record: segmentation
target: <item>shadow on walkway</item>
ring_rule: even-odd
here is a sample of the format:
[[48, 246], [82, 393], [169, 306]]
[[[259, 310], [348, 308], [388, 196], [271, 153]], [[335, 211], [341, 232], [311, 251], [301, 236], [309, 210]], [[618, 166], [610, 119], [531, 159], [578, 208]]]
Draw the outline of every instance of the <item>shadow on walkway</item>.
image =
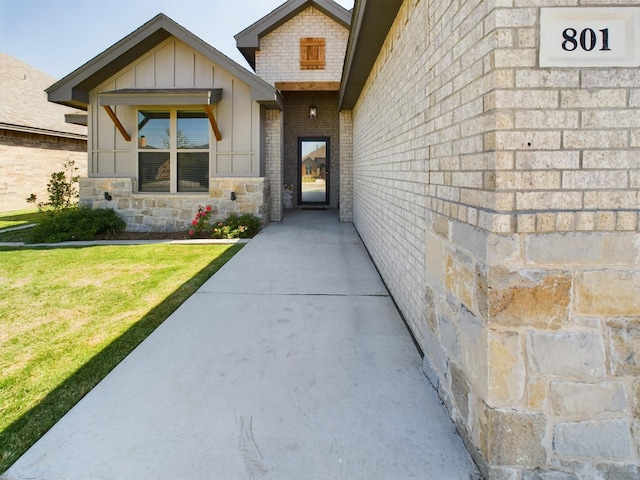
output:
[[151, 309], [148, 313], [107, 346], [48, 394], [37, 404], [0, 433], [0, 472], [4, 471], [40, 437], [44, 434], [146, 338], [187, 299], [216, 271], [236, 253], [237, 247], [224, 252], [190, 279], [181, 285], [160, 304]]
[[352, 224], [339, 223], [335, 211], [287, 211], [283, 222], [269, 225], [237, 254], [97, 386], [7, 472], [5, 479], [211, 479], [404, 479], [467, 479], [480, 477], [439, 400], [422, 371], [420, 355]]

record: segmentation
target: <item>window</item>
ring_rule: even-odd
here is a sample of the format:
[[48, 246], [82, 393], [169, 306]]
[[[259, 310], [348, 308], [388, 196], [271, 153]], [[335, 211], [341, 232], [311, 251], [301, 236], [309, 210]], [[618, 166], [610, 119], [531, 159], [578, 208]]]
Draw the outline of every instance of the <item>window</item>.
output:
[[300, 68], [304, 70], [317, 69], [322, 71], [325, 67], [325, 38], [300, 38]]
[[140, 192], [209, 192], [209, 160], [210, 130], [207, 114], [203, 111], [173, 110], [139, 110], [138, 115], [138, 172]]

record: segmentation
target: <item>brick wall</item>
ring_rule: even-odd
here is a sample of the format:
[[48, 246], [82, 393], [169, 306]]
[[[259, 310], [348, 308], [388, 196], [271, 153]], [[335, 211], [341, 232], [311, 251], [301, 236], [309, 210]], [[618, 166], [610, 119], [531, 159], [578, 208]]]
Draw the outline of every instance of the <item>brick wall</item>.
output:
[[36, 194], [38, 201], [48, 201], [47, 184], [52, 173], [61, 171], [64, 163], [71, 160], [75, 161], [79, 174], [86, 175], [87, 166], [86, 141], [66, 138], [5, 130], [0, 129], [0, 211], [11, 211], [35, 208], [33, 204], [29, 204], [25, 201], [32, 193]]
[[[375, 263], [423, 348], [427, 346], [422, 332], [426, 327], [424, 322], [425, 248], [424, 232], [429, 178], [429, 145], [427, 141], [427, 85], [429, 81], [429, 71], [425, 62], [428, 54], [426, 37], [418, 18], [426, 18], [426, 5], [422, 1], [414, 14], [416, 18], [407, 24], [401, 38], [403, 42], [398, 41], [398, 31], [391, 32], [353, 114], [353, 221], [365, 241]], [[395, 23], [404, 26], [400, 17]]]
[[[345, 52], [349, 31], [318, 10], [313, 7], [309, 7], [272, 32], [260, 39], [260, 50], [256, 52], [256, 74], [272, 85], [278, 82], [296, 82], [311, 81], [324, 82], [328, 81], [339, 82], [341, 78]], [[325, 38], [325, 55], [326, 67], [321, 70], [300, 70], [300, 38], [313, 37]]]
[[353, 123], [351, 111], [340, 111], [340, 123], [339, 127], [340, 135], [340, 191], [339, 195], [340, 215], [341, 222], [353, 222], [353, 186], [352, 182], [353, 178]]
[[538, 69], [539, 2], [463, 2], [405, 0], [353, 113], [353, 221], [425, 354], [424, 369], [439, 392], [467, 446], [487, 478], [524, 478], [615, 479], [640, 477], [640, 367], [640, 242], [638, 233], [639, 191], [640, 71], [636, 69]]
[[[287, 92], [284, 96], [285, 103], [284, 114], [284, 149], [283, 153], [284, 173], [284, 184], [293, 185], [293, 205], [297, 206], [300, 184], [300, 175], [298, 161], [298, 138], [303, 137], [328, 137], [330, 142], [329, 188], [330, 202], [330, 207], [337, 208], [340, 196], [340, 129], [337, 94], [331, 93], [297, 93]], [[309, 119], [309, 106], [313, 103], [317, 108], [317, 119]]]
[[269, 220], [274, 221], [281, 221], [283, 216], [283, 199], [284, 173], [282, 159], [282, 151], [284, 130], [283, 121], [283, 114], [278, 110], [266, 110], [265, 140], [266, 150], [266, 178], [268, 178], [271, 186], [271, 196], [269, 214]]
[[[256, 52], [256, 73], [269, 83], [284, 82], [340, 82], [349, 30], [313, 7], [308, 7], [293, 18], [260, 39], [260, 50]], [[272, 179], [273, 211], [270, 219], [277, 221], [282, 217], [282, 190], [285, 184], [293, 186], [293, 206], [298, 206], [300, 182], [298, 168], [298, 137], [330, 137], [329, 193], [330, 207], [337, 208], [340, 203], [340, 151], [341, 143], [337, 93], [307, 91], [309, 92], [284, 92], [285, 107], [282, 116], [282, 123], [267, 121], [267, 137], [273, 153], [272, 157], [275, 163], [278, 148], [275, 142], [279, 136], [282, 142], [280, 148], [281, 164], [274, 163], [269, 166], [267, 176]], [[300, 69], [300, 38], [325, 38], [325, 65], [323, 69]], [[317, 106], [318, 116], [314, 121], [308, 118], [309, 106], [313, 103]]]

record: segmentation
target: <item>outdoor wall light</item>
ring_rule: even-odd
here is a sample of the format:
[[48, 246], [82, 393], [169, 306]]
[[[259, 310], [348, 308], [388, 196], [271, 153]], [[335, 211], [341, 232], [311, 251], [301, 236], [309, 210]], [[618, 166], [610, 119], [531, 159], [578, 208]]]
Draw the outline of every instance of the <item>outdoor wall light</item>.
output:
[[314, 103], [312, 103], [309, 108], [309, 118], [312, 119], [316, 119], [317, 117], [317, 109]]
[[112, 200], [112, 196], [111, 196], [108, 191], [107, 193], [105, 190], [104, 195], [105, 200], [110, 201]]
[[232, 191], [231, 194], [230, 199], [233, 201], [235, 201], [237, 197], [236, 196], [236, 192]]

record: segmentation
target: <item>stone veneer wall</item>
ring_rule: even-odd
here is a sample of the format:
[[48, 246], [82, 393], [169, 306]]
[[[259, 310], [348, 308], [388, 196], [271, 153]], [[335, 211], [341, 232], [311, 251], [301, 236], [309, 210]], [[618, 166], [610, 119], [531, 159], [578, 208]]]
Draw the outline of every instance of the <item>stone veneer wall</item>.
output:
[[87, 171], [87, 144], [86, 140], [74, 139], [0, 129], [0, 211], [10, 211], [34, 208], [34, 204], [30, 204], [25, 201], [32, 193], [36, 194], [38, 201], [48, 201], [47, 184], [52, 173], [61, 171], [64, 163], [71, 160], [75, 161], [79, 175], [86, 175]]
[[[140, 232], [169, 231], [182, 231], [188, 229], [199, 206], [212, 205], [212, 220], [221, 220], [232, 214], [252, 214], [262, 219], [264, 224], [268, 219], [268, 215], [271, 205], [271, 196], [268, 179], [263, 178], [211, 178], [209, 194], [162, 194], [134, 193], [132, 180], [128, 178], [80, 178], [80, 203], [95, 208], [112, 208], [127, 222], [126, 230]], [[112, 197], [111, 201], [105, 200], [104, 192], [108, 192]], [[236, 201], [230, 200], [231, 192], [236, 192]]]
[[[446, 405], [467, 446], [488, 479], [640, 479], [640, 238], [638, 231], [640, 176], [640, 69], [538, 69], [539, 2], [405, 0], [353, 113], [353, 221], [425, 354], [424, 368]], [[545, 6], [579, 4], [547, 0]]]
[[[349, 31], [321, 12], [313, 7], [309, 7], [281, 26], [260, 39], [260, 49], [256, 53], [256, 59], [255, 70], [257, 75], [272, 85], [276, 82], [339, 82], [341, 77], [344, 58]], [[325, 38], [325, 68], [321, 70], [300, 70], [300, 38], [311, 37]]]

